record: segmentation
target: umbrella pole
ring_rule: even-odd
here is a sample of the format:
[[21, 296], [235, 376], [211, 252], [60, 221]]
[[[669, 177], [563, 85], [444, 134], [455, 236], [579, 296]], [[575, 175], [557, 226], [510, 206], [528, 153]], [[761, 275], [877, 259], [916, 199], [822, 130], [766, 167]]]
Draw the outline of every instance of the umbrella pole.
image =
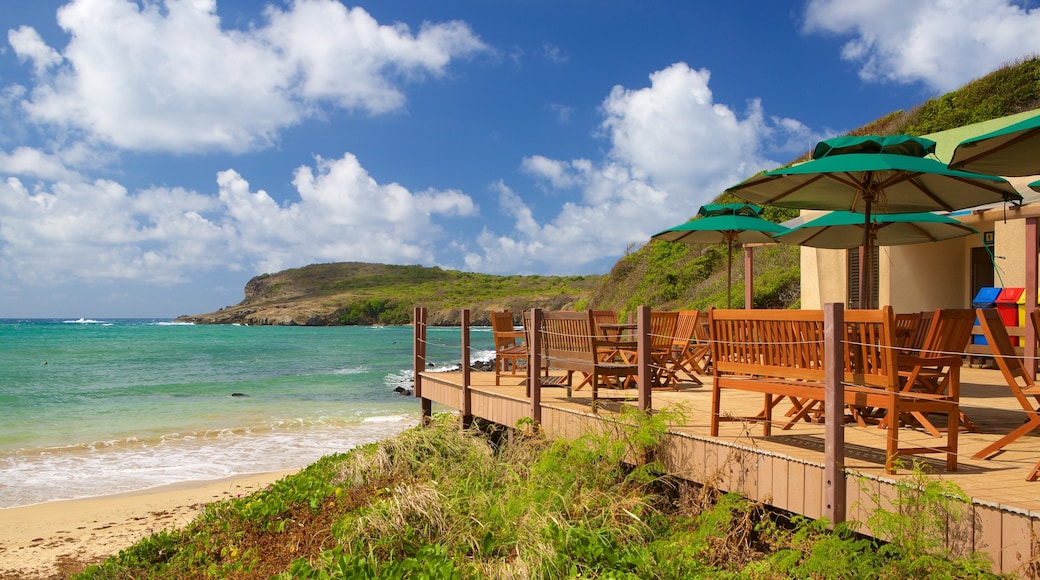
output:
[[872, 241], [870, 237], [871, 214], [873, 195], [868, 193], [864, 195], [865, 207], [865, 217], [863, 241], [859, 264], [860, 271], [859, 280], [859, 309], [866, 309], [871, 307], [871, 295], [870, 290], [872, 287], [869, 279], [872, 273]]
[[732, 259], [732, 238], [727, 241], [728, 252], [727, 257], [727, 309], [731, 309], [731, 281]]

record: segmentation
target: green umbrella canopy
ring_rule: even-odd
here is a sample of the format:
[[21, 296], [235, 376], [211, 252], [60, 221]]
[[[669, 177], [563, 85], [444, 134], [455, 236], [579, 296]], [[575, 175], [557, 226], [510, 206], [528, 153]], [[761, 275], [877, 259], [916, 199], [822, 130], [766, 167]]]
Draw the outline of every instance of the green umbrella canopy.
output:
[[773, 235], [786, 232], [788, 228], [761, 218], [742, 215], [729, 215], [721, 214], [697, 218], [655, 234], [654, 239], [677, 242], [696, 243], [736, 243], [740, 244], [753, 243], [774, 243]]
[[949, 165], [950, 168], [982, 173], [1010, 176], [1023, 176], [1040, 174], [1040, 114], [1030, 118], [989, 133], [963, 141], [957, 146]]
[[890, 135], [888, 136], [846, 136], [829, 139], [819, 142], [813, 152], [813, 159], [818, 159], [832, 155], [855, 153], [888, 153], [920, 157], [935, 153], [936, 143], [929, 139], [907, 135]]
[[719, 215], [737, 215], [753, 217], [759, 217], [762, 211], [761, 207], [743, 203], [732, 203], [728, 204], [706, 204], [700, 207], [698, 211], [698, 216], [703, 217], [707, 217]]
[[1036, 181], [1035, 181], [1028, 184], [1029, 187], [1034, 190], [1040, 192], [1040, 180]]
[[[879, 246], [903, 245], [941, 241], [969, 235], [979, 231], [948, 216], [925, 212], [902, 214], [875, 214], [871, 219], [872, 238]], [[864, 214], [836, 210], [791, 229], [786, 233], [774, 236], [774, 240], [787, 244], [825, 248], [846, 249], [858, 247], [862, 242], [864, 223]]]
[[655, 234], [652, 239], [695, 244], [727, 243], [727, 307], [731, 307], [731, 285], [732, 251], [733, 244], [760, 243], [774, 243], [773, 236], [787, 231], [786, 227], [758, 217], [761, 208], [746, 204], [707, 204], [699, 209], [697, 218]]
[[[799, 209], [861, 211], [866, 225], [873, 213], [891, 214], [941, 210], [952, 211], [1000, 201], [1020, 201], [1021, 197], [1007, 181], [999, 177], [947, 169], [946, 165], [933, 159], [918, 156], [914, 146], [908, 146], [913, 155], [870, 151], [869, 139], [861, 138], [858, 146], [851, 146], [841, 138], [825, 141], [828, 153], [821, 158], [758, 175], [730, 188], [725, 191], [750, 202]], [[867, 256], [861, 262], [861, 306], [867, 302], [870, 272], [865, 266], [870, 263], [873, 244], [870, 238], [871, 228], [863, 228], [862, 245]], [[929, 141], [921, 139], [918, 143], [926, 148]], [[913, 140], [892, 138], [904, 144]], [[888, 136], [876, 138], [881, 142], [887, 142]]]
[[952, 211], [1000, 201], [1020, 201], [1021, 197], [1007, 181], [999, 177], [949, 169], [943, 164], [933, 159], [886, 153], [850, 153], [829, 156], [756, 176], [730, 188], [725, 191], [754, 203], [800, 209], [839, 210], [876, 213], [904, 213], [941, 210]]

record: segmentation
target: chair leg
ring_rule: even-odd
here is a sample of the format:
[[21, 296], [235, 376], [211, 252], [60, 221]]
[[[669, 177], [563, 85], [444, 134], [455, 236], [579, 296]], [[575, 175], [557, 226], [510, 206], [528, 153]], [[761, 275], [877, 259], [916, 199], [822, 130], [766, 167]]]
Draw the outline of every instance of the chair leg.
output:
[[1040, 476], [1040, 462], [1038, 462], [1031, 471], [1029, 475], [1027, 476], [1026, 481], [1036, 481]]

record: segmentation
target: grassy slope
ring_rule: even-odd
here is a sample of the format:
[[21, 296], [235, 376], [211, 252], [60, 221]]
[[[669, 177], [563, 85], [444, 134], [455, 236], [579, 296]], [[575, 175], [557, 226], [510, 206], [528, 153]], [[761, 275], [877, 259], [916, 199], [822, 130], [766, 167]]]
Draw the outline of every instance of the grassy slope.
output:
[[[632, 467], [625, 458], [652, 458], [669, 419], [661, 414], [636, 417], [632, 410], [606, 431], [562, 442], [524, 436], [488, 438], [483, 433], [460, 431], [456, 417], [441, 414], [431, 425], [337, 456], [330, 456], [254, 495], [208, 505], [203, 515], [181, 531], [160, 532], [87, 571], [83, 578], [553, 578], [989, 578], [989, 563], [972, 554], [954, 561], [942, 546], [948, 522], [966, 516], [965, 495], [946, 483], [917, 476], [893, 501], [900, 509], [875, 513], [868, 521], [828, 531], [823, 523], [799, 518], [787, 519], [734, 495], [720, 495], [710, 484], [700, 489], [663, 477], [660, 464], [647, 459]], [[897, 544], [884, 545], [854, 534], [855, 527], [898, 540]]]

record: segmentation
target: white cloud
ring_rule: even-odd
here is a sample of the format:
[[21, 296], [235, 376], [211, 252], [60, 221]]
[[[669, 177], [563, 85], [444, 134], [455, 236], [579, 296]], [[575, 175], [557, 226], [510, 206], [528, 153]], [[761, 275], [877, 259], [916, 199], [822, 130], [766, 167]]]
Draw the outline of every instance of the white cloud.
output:
[[9, 42], [19, 56], [24, 60], [32, 61], [36, 73], [41, 74], [50, 68], [60, 63], [63, 59], [58, 52], [46, 45], [36, 30], [30, 27], [23, 26], [15, 30], [9, 30], [8, 35]]
[[38, 79], [24, 105], [34, 121], [78, 130], [97, 140], [128, 149], [183, 152], [219, 149], [240, 152], [272, 144], [280, 131], [313, 114], [322, 103], [330, 102], [340, 107], [375, 114], [399, 109], [406, 102], [398, 83], [443, 74], [451, 60], [485, 49], [483, 43], [462, 23], [425, 24], [415, 36], [404, 25], [382, 26], [360, 8], [348, 10], [336, 0], [296, 0], [286, 12], [269, 6], [266, 24], [242, 30], [223, 29], [213, 1], [167, 0], [139, 4], [131, 0], [75, 0], [58, 10], [58, 23], [72, 38], [60, 52], [44, 44], [35, 30], [25, 27], [9, 32], [10, 43], [20, 58], [32, 60]]
[[761, 156], [762, 144], [771, 141], [784, 145], [806, 134], [805, 126], [791, 119], [766, 119], [760, 104], [753, 100], [742, 117], [725, 105], [715, 103], [708, 82], [708, 70], [692, 70], [681, 62], [650, 75], [651, 86], [638, 89], [614, 88], [603, 103], [602, 133], [612, 145], [607, 159], [599, 164], [583, 159], [560, 161], [533, 154], [523, 160], [522, 169], [555, 189], [578, 188], [582, 197], [565, 205], [543, 225], [534, 222], [532, 210], [504, 184], [497, 186], [501, 210], [514, 218], [513, 232], [498, 235], [485, 230], [478, 240], [481, 250], [467, 255], [467, 267], [499, 272], [522, 270], [572, 273], [620, 256], [629, 245], [647, 242], [651, 235], [691, 217], [701, 204], [709, 202], [729, 186], [763, 168], [779, 165]]
[[356, 261], [391, 263], [436, 263], [435, 243], [444, 233], [434, 221], [434, 216], [473, 216], [478, 210], [469, 197], [456, 191], [412, 193], [396, 183], [380, 184], [370, 177], [352, 154], [346, 154], [341, 159], [331, 160], [317, 159], [315, 168], [303, 166], [297, 169], [293, 181], [301, 200], [281, 208], [263, 189], [252, 193], [247, 182], [234, 170], [223, 171], [218, 177], [219, 196], [225, 208], [225, 224], [231, 233], [231, 252], [250, 262], [256, 271], [271, 272], [315, 262]]
[[152, 283], [181, 282], [216, 268], [268, 272], [319, 262], [358, 261], [393, 263], [437, 263], [437, 244], [446, 234], [436, 222], [437, 217], [476, 216], [477, 206], [462, 192], [430, 190], [414, 193], [395, 183], [378, 184], [350, 153], [337, 160], [316, 159], [315, 167], [298, 167], [293, 181], [300, 199], [282, 206], [262, 190], [252, 192], [247, 181], [232, 169], [217, 174], [217, 196], [173, 188], [153, 188], [132, 193], [113, 181], [58, 181], [46, 190], [32, 191], [15, 177], [0, 185], [0, 277], [30, 286], [43, 286], [75, 280], [92, 281], [136, 280]]
[[542, 46], [542, 55], [548, 60], [553, 63], [560, 64], [568, 62], [570, 58], [568, 54], [560, 47], [546, 41]]
[[1040, 54], [1040, 8], [1025, 9], [1008, 0], [932, 0], [926, 1], [878, 0], [867, 2], [856, 0], [810, 0], [806, 8], [805, 27], [806, 32], [826, 32], [854, 37], [843, 46], [842, 57], [860, 65], [860, 77], [871, 82], [923, 83], [936, 92], [950, 91], [1002, 65], [1031, 54]]
[[28, 147], [18, 147], [11, 154], [0, 150], [0, 173], [34, 177], [50, 181], [78, 181], [83, 178], [76, 172], [68, 168], [64, 162], [56, 156]]

